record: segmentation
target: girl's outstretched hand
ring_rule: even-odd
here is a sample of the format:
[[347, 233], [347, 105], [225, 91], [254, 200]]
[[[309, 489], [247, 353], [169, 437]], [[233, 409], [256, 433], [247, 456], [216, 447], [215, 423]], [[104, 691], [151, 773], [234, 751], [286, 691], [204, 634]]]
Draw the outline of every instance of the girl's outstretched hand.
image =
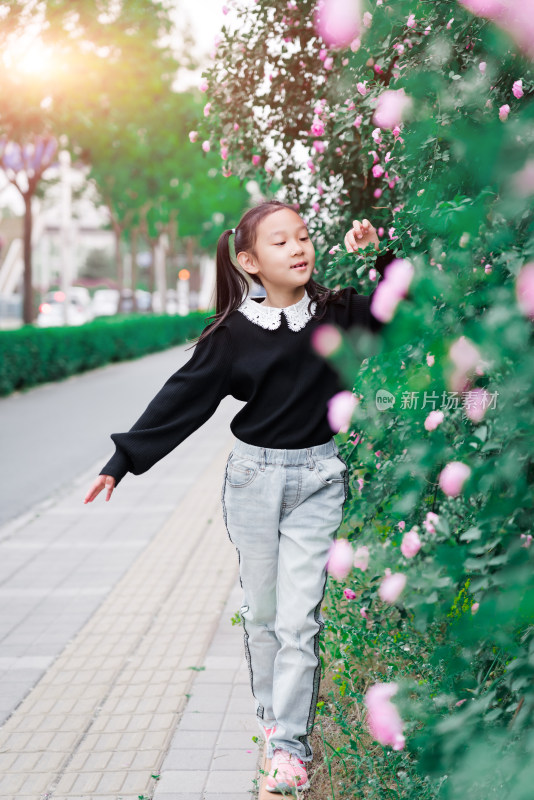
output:
[[348, 252], [355, 252], [359, 249], [363, 249], [371, 242], [374, 244], [376, 249], [379, 249], [379, 240], [375, 229], [368, 219], [364, 219], [361, 223], [357, 220], [354, 220], [352, 229], [345, 234], [344, 242]]
[[99, 475], [91, 487], [85, 498], [84, 503], [92, 502], [102, 490], [107, 489], [106, 501], [109, 501], [115, 486], [115, 478], [108, 475]]

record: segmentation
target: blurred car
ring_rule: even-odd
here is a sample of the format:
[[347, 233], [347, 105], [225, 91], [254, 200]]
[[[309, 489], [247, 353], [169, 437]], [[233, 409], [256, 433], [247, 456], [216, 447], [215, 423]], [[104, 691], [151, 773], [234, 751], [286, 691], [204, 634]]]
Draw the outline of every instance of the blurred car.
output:
[[[65, 295], [61, 292], [55, 292], [52, 297], [47, 298], [41, 303], [36, 321], [36, 325], [40, 327], [48, 327], [65, 325], [65, 321], [68, 325], [81, 325], [93, 320], [93, 315], [89, 309], [84, 307], [76, 297], [71, 297], [66, 308], [66, 300]], [[66, 309], [67, 320], [65, 320], [65, 307]]]
[[71, 286], [68, 291], [71, 300], [76, 300], [80, 306], [84, 308], [88, 312], [89, 316], [92, 316], [91, 303], [91, 297], [89, 292], [86, 287], [75, 286]]
[[152, 299], [150, 292], [142, 290], [136, 290], [135, 294], [137, 306], [138, 311], [148, 311], [151, 309]]
[[[124, 288], [121, 293], [121, 313], [130, 313], [135, 310], [140, 311], [149, 311], [151, 307], [151, 297], [150, 292], [142, 290], [135, 290], [135, 295], [131, 288]], [[134, 309], [134, 297], [135, 299], [135, 303], [136, 309]]]
[[95, 317], [106, 316], [111, 316], [116, 314], [118, 310], [119, 296], [119, 291], [112, 289], [100, 289], [95, 291], [92, 300], [91, 307]]
[[178, 299], [176, 290], [172, 289], [168, 289], [166, 292], [166, 297], [165, 310], [163, 312], [161, 298], [159, 292], [154, 292], [152, 296], [152, 307], [154, 312], [159, 314], [163, 313], [172, 314], [177, 314], [178, 310]]

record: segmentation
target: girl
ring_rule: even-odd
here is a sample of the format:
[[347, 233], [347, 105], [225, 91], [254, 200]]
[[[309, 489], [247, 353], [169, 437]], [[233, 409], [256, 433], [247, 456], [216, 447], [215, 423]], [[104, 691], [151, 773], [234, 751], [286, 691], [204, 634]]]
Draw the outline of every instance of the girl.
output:
[[[371, 296], [360, 296], [352, 286], [333, 291], [313, 281], [315, 252], [302, 217], [289, 205], [272, 199], [247, 210], [236, 229], [224, 231], [218, 242], [216, 261], [216, 319], [204, 328], [190, 361], [171, 376], [129, 432], [111, 434], [117, 448], [84, 499], [89, 503], [105, 488], [107, 502], [125, 473], [141, 474], [176, 447], [213, 414], [222, 398], [229, 394], [246, 403], [229, 425], [236, 439], [227, 460], [221, 498], [226, 530], [237, 551], [243, 602], [240, 610], [244, 631], [244, 643], [257, 719], [267, 743], [267, 758], [273, 759], [265, 785], [272, 792], [309, 788], [305, 764], [314, 755], [308, 739], [313, 729], [320, 678], [319, 638], [325, 623], [320, 610], [324, 596], [328, 553], [342, 518], [348, 487], [348, 466], [340, 455], [327, 418], [327, 401], [343, 387], [336, 371], [312, 347], [311, 338], [316, 327], [327, 322], [345, 330], [358, 325], [375, 332], [383, 325], [370, 311]], [[365, 218], [361, 224], [357, 219], [344, 239], [348, 251], [379, 243], [375, 228]], [[234, 233], [237, 264], [266, 291], [266, 298], [248, 296], [248, 282], [230, 256], [230, 235]], [[395, 255], [388, 249], [375, 262], [380, 275]]]

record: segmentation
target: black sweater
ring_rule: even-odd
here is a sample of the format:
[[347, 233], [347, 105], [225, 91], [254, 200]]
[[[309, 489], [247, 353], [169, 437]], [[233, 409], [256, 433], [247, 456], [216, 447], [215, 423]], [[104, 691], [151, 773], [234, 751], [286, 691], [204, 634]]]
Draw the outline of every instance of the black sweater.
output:
[[[126, 473], [141, 474], [170, 452], [212, 416], [222, 399], [228, 395], [247, 403], [230, 422], [230, 429], [238, 439], [257, 446], [294, 449], [309, 447], [327, 442], [333, 434], [327, 419], [328, 400], [343, 388], [337, 372], [311, 347], [310, 336], [319, 325], [329, 323], [345, 330], [358, 325], [376, 333], [383, 325], [370, 311], [371, 295], [360, 295], [353, 286], [343, 288], [338, 301], [327, 304], [325, 316], [319, 320], [308, 318], [307, 309], [309, 298], [307, 294], [297, 303], [282, 310], [258, 305], [264, 298], [247, 296], [243, 311], [236, 309], [204, 340], [196, 345], [189, 361], [170, 377], [129, 431], [110, 435], [117, 450], [99, 474], [114, 476], [117, 485]], [[396, 256], [390, 249], [376, 257], [375, 267], [382, 277], [385, 268]]]

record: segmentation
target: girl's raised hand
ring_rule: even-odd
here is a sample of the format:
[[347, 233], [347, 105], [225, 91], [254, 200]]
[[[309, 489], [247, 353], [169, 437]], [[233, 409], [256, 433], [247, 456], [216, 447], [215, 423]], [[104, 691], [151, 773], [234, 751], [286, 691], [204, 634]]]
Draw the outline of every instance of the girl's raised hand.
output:
[[375, 229], [368, 219], [364, 219], [361, 223], [357, 220], [354, 220], [352, 229], [345, 234], [344, 242], [348, 252], [355, 252], [359, 249], [365, 248], [370, 242], [374, 243], [376, 249], [379, 249], [379, 240]]
[[115, 478], [108, 475], [99, 475], [91, 487], [85, 498], [84, 503], [92, 502], [102, 490], [107, 489], [106, 501], [109, 501], [115, 486]]

